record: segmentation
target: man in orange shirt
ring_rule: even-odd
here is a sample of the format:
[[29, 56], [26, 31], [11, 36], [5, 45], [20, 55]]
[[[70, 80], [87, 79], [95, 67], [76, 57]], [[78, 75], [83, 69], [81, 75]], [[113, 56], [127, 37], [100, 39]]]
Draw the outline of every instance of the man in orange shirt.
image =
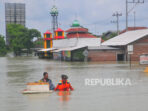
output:
[[68, 81], [67, 78], [68, 80], [68, 76], [66, 75], [62, 75], [61, 77], [62, 79], [58, 84], [56, 88], [53, 90], [58, 91], [65, 91], [74, 90], [71, 85]]

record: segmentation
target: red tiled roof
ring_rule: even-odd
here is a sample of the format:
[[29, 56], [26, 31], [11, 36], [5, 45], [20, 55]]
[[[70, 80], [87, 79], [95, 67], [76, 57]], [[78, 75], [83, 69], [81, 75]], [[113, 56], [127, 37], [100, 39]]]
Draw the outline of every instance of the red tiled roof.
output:
[[[148, 29], [148, 27], [128, 27], [128, 31], [138, 30], [147, 29]], [[119, 33], [121, 34], [126, 32], [126, 29], [122, 31]]]
[[51, 32], [47, 30], [44, 34], [51, 34]]
[[67, 38], [97, 38], [97, 37], [89, 33], [75, 33], [71, 34], [67, 34]]
[[59, 27], [56, 31], [55, 29], [55, 32], [62, 32], [65, 31], [60, 28]]
[[88, 32], [88, 29], [86, 28], [71, 28], [67, 30], [64, 32], [69, 32], [67, 33], [74, 32]]

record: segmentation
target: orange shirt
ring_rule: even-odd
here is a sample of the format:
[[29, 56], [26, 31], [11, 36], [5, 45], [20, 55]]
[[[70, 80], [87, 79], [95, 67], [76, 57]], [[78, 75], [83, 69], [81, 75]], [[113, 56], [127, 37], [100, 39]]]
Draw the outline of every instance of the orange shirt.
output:
[[67, 80], [65, 84], [64, 84], [62, 80], [58, 83], [58, 84], [56, 88], [55, 89], [56, 92], [57, 90], [60, 91], [65, 91], [74, 90], [71, 85]]

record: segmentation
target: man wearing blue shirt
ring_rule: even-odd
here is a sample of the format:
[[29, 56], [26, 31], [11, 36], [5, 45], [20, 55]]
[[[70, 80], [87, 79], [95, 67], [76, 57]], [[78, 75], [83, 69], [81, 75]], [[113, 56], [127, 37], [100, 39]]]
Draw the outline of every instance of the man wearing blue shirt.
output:
[[55, 87], [54, 86], [51, 79], [48, 78], [48, 74], [49, 73], [45, 72], [43, 74], [43, 78], [39, 81], [42, 82], [46, 82], [50, 84], [50, 88], [48, 89], [53, 90], [54, 90]]

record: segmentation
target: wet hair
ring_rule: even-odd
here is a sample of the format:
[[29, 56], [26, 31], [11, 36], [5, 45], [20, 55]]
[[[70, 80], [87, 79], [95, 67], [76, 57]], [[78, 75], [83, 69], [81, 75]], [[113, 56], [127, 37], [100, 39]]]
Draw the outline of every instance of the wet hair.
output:
[[68, 79], [68, 76], [63, 74], [62, 76], [61, 74], [61, 78], [64, 79]]
[[44, 76], [49, 73], [45, 72], [44, 71], [43, 76]]

